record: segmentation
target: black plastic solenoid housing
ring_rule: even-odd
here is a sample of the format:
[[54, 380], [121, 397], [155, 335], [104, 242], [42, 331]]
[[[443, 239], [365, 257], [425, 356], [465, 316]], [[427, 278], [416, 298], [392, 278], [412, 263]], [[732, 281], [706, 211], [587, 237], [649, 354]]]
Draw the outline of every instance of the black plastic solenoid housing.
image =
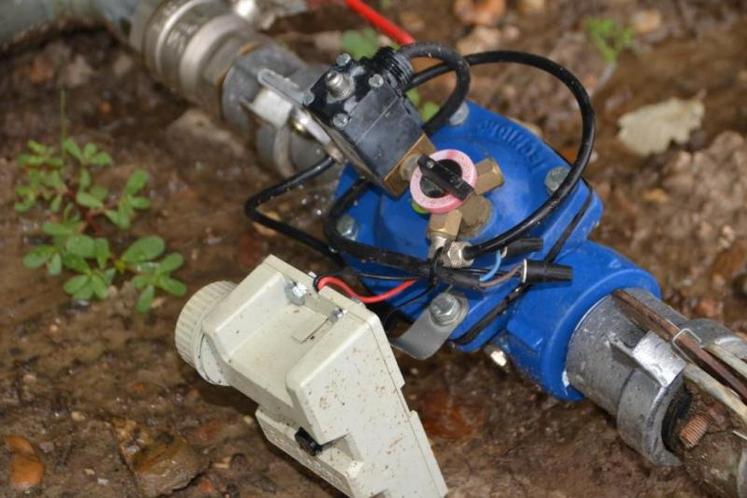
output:
[[339, 56], [337, 61], [312, 87], [306, 103], [307, 109], [325, 129], [335, 143], [362, 174], [391, 193], [399, 195], [404, 188], [399, 188], [391, 179], [402, 160], [426, 138], [422, 130], [423, 122], [418, 111], [404, 94], [413, 71], [410, 61], [390, 48], [381, 48], [374, 57], [356, 61], [346, 54]]

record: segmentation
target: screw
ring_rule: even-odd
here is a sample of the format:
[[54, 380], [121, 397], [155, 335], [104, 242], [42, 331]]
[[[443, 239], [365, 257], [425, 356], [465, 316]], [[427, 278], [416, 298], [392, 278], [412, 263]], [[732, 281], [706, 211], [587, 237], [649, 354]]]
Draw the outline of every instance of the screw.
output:
[[431, 302], [429, 309], [432, 319], [437, 325], [444, 326], [453, 324], [458, 320], [462, 307], [460, 300], [452, 294], [448, 293], [442, 293]]
[[306, 286], [297, 282], [294, 282], [286, 287], [286, 294], [290, 301], [294, 304], [301, 306], [305, 304], [305, 301], [308, 290]]
[[337, 221], [337, 229], [340, 234], [344, 237], [351, 240], [355, 240], [358, 236], [359, 228], [356, 220], [349, 215], [344, 215]]
[[458, 126], [462, 124], [466, 121], [469, 116], [469, 107], [466, 103], [462, 103], [455, 113], [449, 118], [449, 124], [452, 126]]
[[336, 60], [337, 65], [341, 66], [345, 66], [351, 62], [352, 58], [350, 54], [346, 53], [343, 53], [339, 54]]
[[341, 129], [345, 128], [347, 125], [349, 121], [349, 117], [347, 114], [343, 113], [337, 113], [333, 118], [333, 124], [336, 128]]
[[696, 446], [706, 434], [710, 426], [709, 416], [705, 414], [699, 413], [690, 418], [682, 428], [679, 434], [680, 439], [686, 448], [690, 449]]
[[381, 87], [384, 83], [384, 78], [379, 74], [373, 74], [369, 79], [369, 85], [373, 88], [377, 88]]
[[568, 168], [564, 166], [560, 166], [552, 169], [547, 173], [545, 180], [545, 185], [549, 193], [555, 192], [560, 186], [565, 179], [568, 173]]
[[308, 91], [304, 93], [303, 98], [303, 104], [307, 106], [311, 104], [315, 101], [315, 95], [310, 91]]

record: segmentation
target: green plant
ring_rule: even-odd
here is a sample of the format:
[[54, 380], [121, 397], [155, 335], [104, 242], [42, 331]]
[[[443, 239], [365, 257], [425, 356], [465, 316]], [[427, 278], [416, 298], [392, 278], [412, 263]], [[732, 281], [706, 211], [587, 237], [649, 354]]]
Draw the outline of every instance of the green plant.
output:
[[112, 158], [92, 142], [81, 147], [72, 138], [66, 137], [64, 127], [59, 147], [47, 145], [32, 140], [27, 143], [28, 150], [16, 158], [24, 173], [16, 189], [18, 200], [14, 208], [20, 213], [28, 213], [35, 209], [41, 211], [46, 219], [41, 228], [45, 243], [34, 246], [23, 258], [24, 266], [34, 269], [45, 267], [49, 275], [62, 275], [65, 270], [72, 275], [63, 285], [63, 290], [77, 300], [103, 300], [109, 296], [109, 287], [119, 281], [130, 279], [133, 286], [140, 291], [136, 307], [138, 311], [145, 312], [151, 308], [157, 289], [176, 296], [185, 295], [186, 285], [171, 275], [183, 265], [183, 257], [177, 253], [171, 253], [162, 258], [166, 248], [163, 239], [153, 235], [139, 238], [117, 255], [107, 237], [118, 230], [129, 231], [138, 211], [149, 209], [151, 201], [141, 193], [150, 179], [146, 171], [137, 168], [130, 176], [118, 196], [96, 181], [97, 173], [112, 164]]
[[[341, 41], [342, 49], [351, 55], [356, 60], [366, 57], [372, 57], [381, 46], [380, 38], [377, 32], [371, 28], [365, 28], [360, 30], [351, 30], [343, 32]], [[406, 93], [408, 97], [418, 109], [425, 122], [438, 112], [439, 108], [438, 104], [431, 101], [424, 101], [421, 95], [415, 88]]]
[[588, 37], [592, 43], [597, 49], [607, 64], [615, 64], [617, 61], [621, 52], [626, 49], [631, 47], [634, 41], [635, 34], [633, 29], [629, 27], [626, 28], [619, 25], [615, 20], [608, 18], [589, 18], [586, 22], [586, 32]]

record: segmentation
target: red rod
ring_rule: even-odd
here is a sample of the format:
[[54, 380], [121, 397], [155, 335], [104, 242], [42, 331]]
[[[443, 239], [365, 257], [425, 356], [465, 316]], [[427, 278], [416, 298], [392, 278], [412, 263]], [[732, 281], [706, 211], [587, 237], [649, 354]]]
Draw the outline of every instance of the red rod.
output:
[[344, 0], [348, 7], [370, 23], [378, 30], [389, 37], [399, 45], [408, 45], [415, 42], [415, 38], [403, 29], [377, 11], [366, 4], [361, 0]]

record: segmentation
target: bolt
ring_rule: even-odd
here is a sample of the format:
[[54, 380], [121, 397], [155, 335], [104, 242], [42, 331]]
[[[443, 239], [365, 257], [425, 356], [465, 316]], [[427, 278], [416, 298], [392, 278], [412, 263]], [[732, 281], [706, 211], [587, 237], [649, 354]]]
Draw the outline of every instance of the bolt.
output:
[[341, 129], [345, 128], [347, 125], [349, 121], [349, 117], [347, 114], [343, 113], [337, 113], [333, 118], [333, 124], [336, 128]]
[[564, 166], [560, 166], [552, 169], [547, 173], [545, 180], [545, 185], [549, 193], [555, 192], [560, 186], [565, 179], [568, 173], [569, 169]]
[[369, 79], [369, 85], [373, 88], [377, 88], [381, 87], [384, 83], [384, 78], [379, 74], [373, 74]]
[[344, 215], [337, 221], [337, 229], [340, 234], [344, 237], [351, 240], [355, 240], [358, 236], [359, 228], [356, 220], [349, 215]]
[[459, 319], [462, 306], [461, 302], [455, 295], [448, 293], [442, 293], [433, 300], [429, 307], [432, 319], [437, 325], [444, 326], [450, 325], [454, 323]]
[[308, 290], [306, 286], [297, 282], [294, 282], [286, 287], [286, 294], [290, 301], [294, 304], [301, 306], [305, 304], [305, 301]]
[[325, 77], [325, 84], [331, 96], [337, 99], [345, 99], [354, 91], [354, 85], [350, 77], [340, 72], [334, 70], [327, 73]]
[[458, 126], [464, 123], [467, 119], [469, 115], [469, 107], [466, 103], [462, 103], [457, 110], [449, 119], [449, 124], [452, 126]]
[[697, 445], [707, 433], [710, 426], [710, 420], [708, 415], [699, 413], [689, 419], [680, 431], [679, 438], [687, 449], [691, 449]]
[[307, 106], [312, 104], [314, 102], [316, 98], [314, 94], [310, 91], [308, 91], [304, 93], [303, 98], [303, 104]]
[[345, 66], [351, 62], [352, 58], [350, 54], [346, 53], [342, 53], [337, 56], [336, 62], [338, 66]]

